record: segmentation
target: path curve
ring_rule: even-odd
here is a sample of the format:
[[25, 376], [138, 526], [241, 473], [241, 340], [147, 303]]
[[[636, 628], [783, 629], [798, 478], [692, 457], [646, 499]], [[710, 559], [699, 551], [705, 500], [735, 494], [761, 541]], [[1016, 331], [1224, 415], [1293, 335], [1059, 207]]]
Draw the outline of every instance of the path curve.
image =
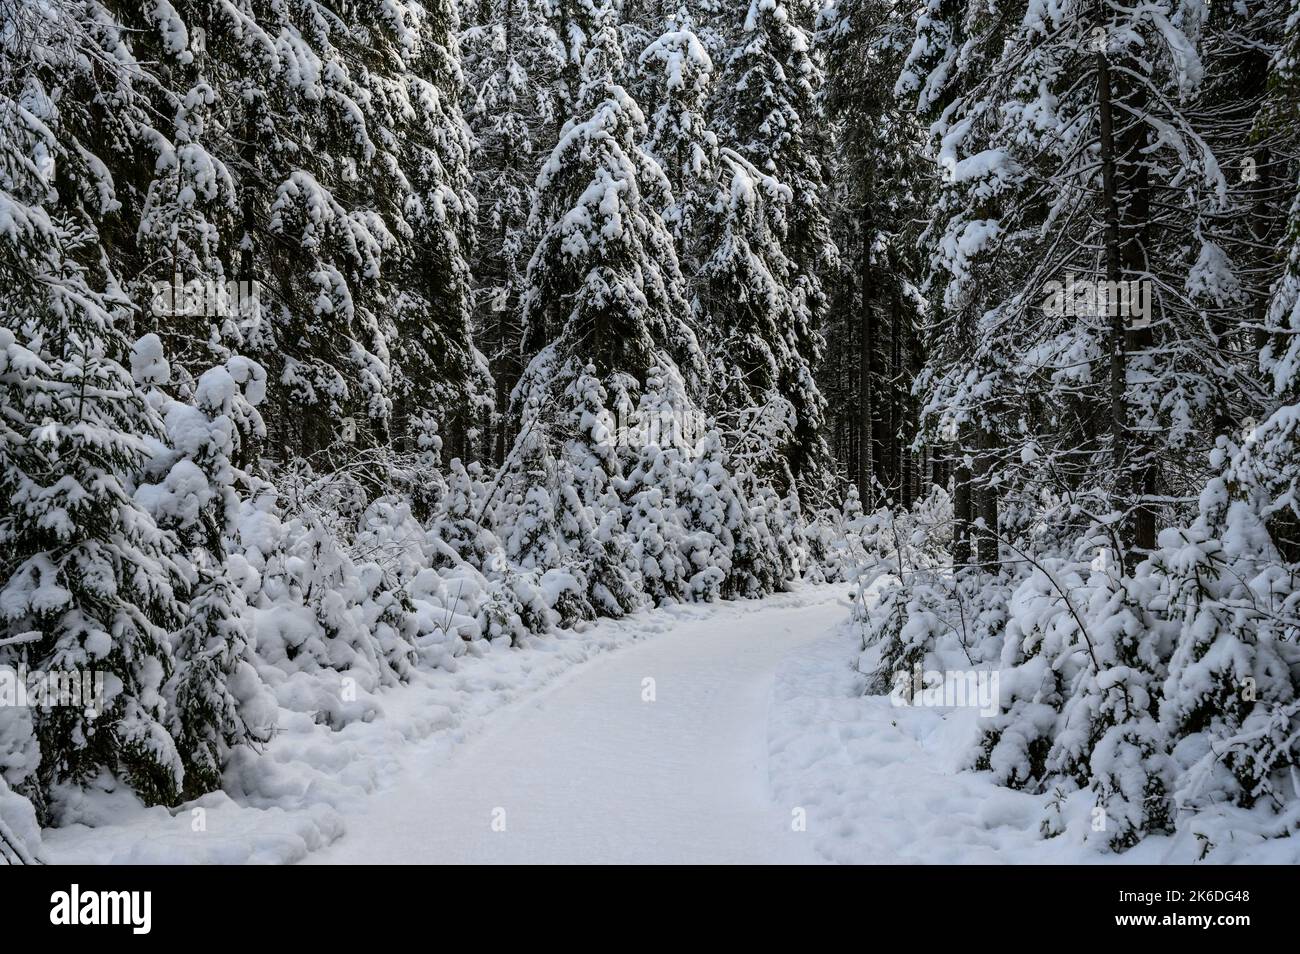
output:
[[[846, 612], [838, 588], [821, 587], [799, 594], [807, 599], [773, 598], [765, 603], [725, 607], [705, 618], [683, 620], [673, 629], [582, 665], [541, 692], [491, 715], [485, 730], [465, 740], [450, 758], [434, 761], [416, 744], [390, 786], [369, 799], [364, 814], [349, 816], [346, 834], [331, 846], [308, 857], [308, 863], [816, 863], [809, 834], [793, 830], [794, 807], [773, 803], [768, 773], [768, 716], [775, 673], [781, 658], [825, 637]], [[652, 684], [654, 701], [643, 699]]]

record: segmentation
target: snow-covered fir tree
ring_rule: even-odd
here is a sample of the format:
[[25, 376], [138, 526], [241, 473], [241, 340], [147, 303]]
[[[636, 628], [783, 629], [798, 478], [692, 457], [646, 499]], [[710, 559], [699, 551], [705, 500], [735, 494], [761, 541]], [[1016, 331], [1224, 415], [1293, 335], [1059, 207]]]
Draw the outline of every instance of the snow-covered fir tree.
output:
[[794, 411], [794, 428], [787, 454], [793, 475], [819, 487], [828, 461], [821, 430], [825, 404], [813, 374], [823, 349], [820, 325], [826, 299], [820, 275], [836, 254], [822, 203], [808, 199], [826, 191], [818, 135], [817, 103], [822, 74], [808, 31], [812, 25], [809, 5], [781, 0], [752, 0], [730, 45], [714, 111], [723, 118], [719, 127], [724, 141], [764, 175], [772, 177], [787, 190], [787, 197], [771, 220], [777, 247], [791, 267], [781, 278], [786, 286], [786, 312], [776, 332], [762, 335], [763, 345], [776, 362], [775, 374], [777, 390]]
[[238, 356], [200, 376], [193, 389], [194, 405], [177, 401], [160, 389], [170, 384], [171, 373], [158, 336], [149, 333], [134, 344], [131, 355], [133, 376], [164, 423], [166, 441], [147, 466], [151, 480], [138, 488], [134, 498], [163, 527], [175, 531], [186, 559], [188, 611], [183, 625], [173, 637], [174, 669], [163, 692], [169, 703], [169, 725], [185, 768], [184, 791], [194, 796], [218, 788], [225, 759], [235, 746], [267, 742], [275, 721], [275, 708], [260, 680], [253, 661], [247, 600], [237, 568], [244, 563], [230, 554], [230, 530], [239, 513], [240, 476], [235, 464], [265, 431], [256, 407], [265, 396], [265, 376], [260, 367]]
[[655, 74], [660, 87], [660, 103], [650, 118], [647, 149], [656, 158], [668, 179], [674, 202], [661, 211], [676, 240], [679, 257], [684, 259], [688, 282], [698, 267], [695, 257], [704, 231], [701, 206], [708, 201], [717, 172], [718, 138], [708, 125], [706, 106], [713, 69], [711, 58], [687, 22], [678, 23], [675, 17], [670, 20], [670, 28], [646, 47], [639, 58], [642, 68]]
[[[531, 227], [540, 238], [530, 261], [522, 307], [526, 353], [545, 352], [526, 370], [521, 387], [525, 392], [538, 388], [562, 390], [587, 363], [594, 364], [614, 403], [634, 402], [638, 383], [653, 366], [665, 360], [678, 366], [696, 389], [702, 372], [698, 344], [688, 316], [683, 283], [672, 237], [660, 214], [672, 194], [662, 168], [641, 146], [647, 131], [643, 112], [616, 80], [622, 61], [613, 7], [603, 8], [584, 60], [578, 102], [584, 113], [564, 126], [557, 144], [540, 169]], [[553, 380], [538, 380], [544, 367]]]
[[130, 319], [130, 305], [96, 224], [119, 207], [106, 164], [96, 153], [102, 144], [86, 138], [94, 129], [89, 103], [99, 92], [126, 94], [127, 70], [98, 72], [90, 65], [123, 41], [110, 17], [91, 23], [69, 7], [46, 11], [10, 9], [0, 79], [0, 201], [6, 226], [0, 230], [0, 267], [7, 289], [0, 306], [4, 424], [0, 479], [6, 505], [1, 517], [0, 652], [8, 665], [102, 674], [103, 693], [98, 705], [40, 707], [32, 710], [31, 730], [40, 746], [40, 764], [21, 786], [44, 813], [52, 785], [90, 781], [102, 772], [115, 773], [151, 803], [172, 802], [185, 779], [181, 756], [167, 729], [163, 686], [172, 669], [169, 633], [182, 625], [185, 582], [179, 543], [133, 496], [149, 461], [150, 441], [161, 439], [164, 425], [128, 372], [129, 346], [121, 329]]

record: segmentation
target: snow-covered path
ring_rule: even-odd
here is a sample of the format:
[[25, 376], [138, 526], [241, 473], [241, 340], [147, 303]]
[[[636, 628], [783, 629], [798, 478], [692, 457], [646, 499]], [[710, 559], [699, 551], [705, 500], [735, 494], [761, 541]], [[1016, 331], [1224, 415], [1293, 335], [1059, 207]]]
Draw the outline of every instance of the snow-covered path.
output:
[[[845, 624], [847, 586], [808, 586], [756, 601], [665, 608], [535, 639], [524, 650], [477, 644], [452, 667], [417, 674], [411, 684], [368, 697], [368, 716], [333, 730], [310, 713], [281, 709], [281, 733], [260, 753], [246, 752], [227, 772], [228, 787], [175, 809], [143, 806], [111, 780], [64, 796], [68, 825], [44, 832], [45, 860], [51, 864], [567, 862], [688, 863], [1192, 863], [1201, 851], [1194, 838], [1151, 836], [1120, 857], [1082, 843], [1093, 810], [1087, 789], [1074, 794], [1060, 812], [1071, 822], [1066, 835], [1045, 839], [1040, 835], [1050, 796], [1005, 788], [968, 767], [981, 730], [978, 710], [893, 706], [888, 696], [864, 696], [860, 634]], [[1300, 864], [1300, 838], [1278, 838], [1243, 810], [1222, 824], [1218, 860]], [[642, 700], [651, 679], [655, 701]]]
[[369, 799], [364, 814], [349, 817], [345, 836], [307, 859], [312, 863], [537, 863], [816, 862], [809, 834], [792, 830], [793, 806], [773, 803], [768, 773], [768, 717], [775, 671], [781, 658], [825, 636], [845, 614], [840, 589], [825, 587], [785, 604], [722, 611], [705, 619], [684, 620], [668, 632], [577, 667], [539, 693], [494, 713], [485, 730], [460, 743], [450, 757], [437, 758], [423, 745], [412, 746], [392, 784]]

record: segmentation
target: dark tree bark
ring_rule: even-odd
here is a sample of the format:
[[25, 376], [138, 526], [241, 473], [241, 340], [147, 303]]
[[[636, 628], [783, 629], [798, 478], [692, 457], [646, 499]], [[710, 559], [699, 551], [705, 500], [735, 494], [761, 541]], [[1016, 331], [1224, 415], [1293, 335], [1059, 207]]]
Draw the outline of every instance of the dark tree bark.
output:
[[858, 355], [859, 365], [857, 402], [859, 455], [857, 462], [857, 482], [860, 499], [868, 510], [875, 508], [874, 478], [877, 458], [874, 445], [877, 439], [876, 408], [873, 392], [878, 379], [875, 358], [875, 347], [877, 332], [875, 319], [871, 253], [875, 233], [869, 206], [864, 206], [861, 212], [861, 247], [859, 265], [859, 286], [861, 319]]
[[[1147, 137], [1145, 123], [1141, 118], [1147, 96], [1141, 86], [1128, 80], [1124, 71], [1112, 73], [1106, 50], [1097, 53], [1100, 154], [1105, 212], [1104, 238], [1106, 279], [1110, 282], [1145, 279], [1146, 234], [1149, 226], [1150, 190], [1148, 162], [1142, 152]], [[1126, 401], [1128, 353], [1151, 348], [1154, 339], [1150, 325], [1135, 329], [1122, 308], [1112, 307], [1109, 319], [1109, 342], [1110, 427], [1117, 508], [1129, 514], [1123, 529], [1123, 540], [1131, 565], [1155, 544], [1156, 514], [1149, 499], [1157, 487], [1157, 465], [1149, 449], [1142, 446], [1130, 429]], [[1128, 70], [1139, 70], [1138, 64], [1130, 64]], [[1116, 108], [1115, 99], [1119, 99], [1123, 108]], [[1153, 310], [1158, 313], [1158, 303], [1153, 301]]]
[[971, 534], [974, 517], [974, 502], [972, 490], [972, 473], [966, 463], [969, 427], [963, 427], [959, 435], [959, 439], [954, 449], [954, 539], [953, 552], [955, 568], [970, 566], [972, 554]]
[[993, 470], [995, 442], [990, 427], [981, 423], [976, 432], [977, 443], [976, 470], [974, 477], [976, 518], [983, 520], [983, 527], [975, 535], [977, 560], [986, 572], [995, 572], [999, 561], [998, 540], [997, 536], [999, 504], [998, 494], [990, 479]]

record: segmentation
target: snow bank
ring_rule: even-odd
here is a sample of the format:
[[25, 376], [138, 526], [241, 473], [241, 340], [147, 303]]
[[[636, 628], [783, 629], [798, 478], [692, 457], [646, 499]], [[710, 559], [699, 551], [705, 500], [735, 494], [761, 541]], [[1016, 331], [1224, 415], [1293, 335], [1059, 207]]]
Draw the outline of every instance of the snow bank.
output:
[[[867, 679], [855, 666], [862, 652], [861, 631], [850, 621], [807, 650], [786, 657], [776, 677], [770, 724], [770, 763], [776, 801], [804, 807], [817, 852], [838, 863], [1012, 864], [1081, 864], [1300, 863], [1300, 837], [1277, 838], [1278, 819], [1270, 813], [1226, 807], [1198, 814], [1171, 836], [1151, 835], [1123, 854], [1099, 852], [1078, 833], [1089, 828], [1093, 803], [1086, 789], [1061, 800], [1054, 793], [1034, 794], [1000, 786], [991, 772], [966, 771], [969, 752], [980, 736], [982, 719], [975, 708], [895, 707], [887, 695], [864, 695]], [[1065, 834], [1046, 838], [1047, 832], [1064, 830]]]
[[[293, 863], [335, 841], [346, 832], [346, 818], [368, 796], [396, 776], [404, 750], [419, 740], [436, 741], [435, 752], [445, 754], [483, 727], [486, 715], [529, 695], [588, 659], [667, 629], [677, 617], [716, 613], [716, 607], [669, 607], [636, 614], [621, 621], [606, 620], [542, 637], [526, 637], [519, 649], [483, 640], [467, 643], [468, 652], [436, 670], [413, 672], [408, 684], [358, 696], [371, 715], [334, 730], [308, 713], [281, 708], [278, 733], [261, 753], [245, 748], [236, 751], [223, 780], [223, 789], [173, 808], [146, 808], [120, 784], [106, 777], [83, 789], [61, 789], [59, 811], [66, 825], [46, 831], [42, 859], [50, 863], [77, 864]], [[0, 793], [0, 819], [6, 806]]]

